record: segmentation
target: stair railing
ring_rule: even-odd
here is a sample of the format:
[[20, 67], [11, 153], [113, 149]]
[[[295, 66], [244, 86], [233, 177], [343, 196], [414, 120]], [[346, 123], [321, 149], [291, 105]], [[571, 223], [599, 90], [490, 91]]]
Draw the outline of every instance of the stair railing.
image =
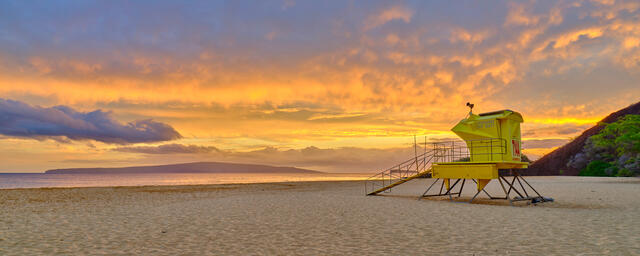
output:
[[[419, 155], [378, 173], [365, 180], [365, 193], [368, 194], [372, 192], [385, 187], [399, 181], [423, 172], [429, 169], [431, 165], [433, 157], [433, 151], [430, 150]], [[386, 192], [390, 192], [390, 189], [383, 191]]]

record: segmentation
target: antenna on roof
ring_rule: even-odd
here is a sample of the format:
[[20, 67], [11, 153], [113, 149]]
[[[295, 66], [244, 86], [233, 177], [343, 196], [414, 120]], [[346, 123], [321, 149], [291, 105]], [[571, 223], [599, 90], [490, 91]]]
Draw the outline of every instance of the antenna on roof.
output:
[[470, 115], [472, 114], [472, 110], [474, 106], [474, 104], [472, 104], [469, 102], [467, 102], [466, 105], [467, 106], [470, 108], [469, 116]]

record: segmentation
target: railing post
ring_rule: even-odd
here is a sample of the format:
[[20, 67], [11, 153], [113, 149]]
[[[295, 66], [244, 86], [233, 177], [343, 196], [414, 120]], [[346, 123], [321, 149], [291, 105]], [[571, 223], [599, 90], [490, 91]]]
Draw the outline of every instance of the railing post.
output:
[[493, 139], [490, 139], [490, 160], [493, 161], [493, 149], [492, 145]]
[[473, 160], [473, 141], [470, 141], [470, 146], [468, 148], [469, 152], [470, 162], [474, 161]]
[[454, 153], [455, 147], [455, 143], [453, 140], [451, 143], [450, 156], [450, 160], [449, 158], [450, 162], [456, 161], [455, 160], [455, 151]]

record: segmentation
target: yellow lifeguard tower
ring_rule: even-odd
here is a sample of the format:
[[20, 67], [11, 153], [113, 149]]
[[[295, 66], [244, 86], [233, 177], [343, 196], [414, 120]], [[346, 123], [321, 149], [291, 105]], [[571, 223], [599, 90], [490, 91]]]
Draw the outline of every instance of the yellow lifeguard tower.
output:
[[[542, 197], [520, 174], [519, 169], [528, 168], [528, 162], [521, 162], [521, 138], [520, 125], [523, 121], [522, 115], [512, 110], [502, 110], [475, 115], [472, 111], [474, 104], [467, 103], [471, 110], [469, 115], [452, 128], [452, 131], [460, 137], [463, 141], [454, 141], [433, 143], [429, 146], [425, 143], [424, 153], [371, 177], [365, 184], [365, 191], [367, 195], [375, 195], [382, 192], [388, 192], [391, 188], [413, 179], [430, 176], [435, 179], [421, 197], [442, 196], [448, 196], [452, 200], [453, 194], [460, 198], [466, 180], [471, 180], [476, 184], [477, 190], [469, 202], [471, 202], [482, 192], [488, 195], [490, 199], [505, 199], [511, 202], [529, 200], [534, 203], [550, 201], [554, 199]], [[498, 180], [506, 197], [493, 197], [484, 189], [491, 180]], [[428, 193], [437, 182], [441, 182], [440, 191], [434, 194]], [[525, 185], [532, 191], [532, 195], [525, 189]], [[512, 192], [517, 195], [512, 198], [509, 196]], [[452, 191], [460, 184], [458, 191]], [[505, 177], [512, 176], [511, 182]]]

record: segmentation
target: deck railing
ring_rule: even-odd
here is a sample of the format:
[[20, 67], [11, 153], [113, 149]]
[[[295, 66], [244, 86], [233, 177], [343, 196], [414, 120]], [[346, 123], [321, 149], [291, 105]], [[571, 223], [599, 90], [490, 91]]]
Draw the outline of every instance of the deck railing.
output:
[[372, 176], [365, 181], [365, 193], [368, 194], [389, 187], [383, 192], [390, 192], [392, 186], [408, 178], [421, 174], [421, 177], [428, 176], [428, 172], [433, 163], [454, 162], [493, 161], [497, 161], [502, 159], [502, 155], [506, 153], [507, 148], [505, 139], [479, 139], [464, 141], [460, 140], [440, 142], [426, 144], [424, 153], [415, 156], [405, 161], [390, 168], [384, 170]]

